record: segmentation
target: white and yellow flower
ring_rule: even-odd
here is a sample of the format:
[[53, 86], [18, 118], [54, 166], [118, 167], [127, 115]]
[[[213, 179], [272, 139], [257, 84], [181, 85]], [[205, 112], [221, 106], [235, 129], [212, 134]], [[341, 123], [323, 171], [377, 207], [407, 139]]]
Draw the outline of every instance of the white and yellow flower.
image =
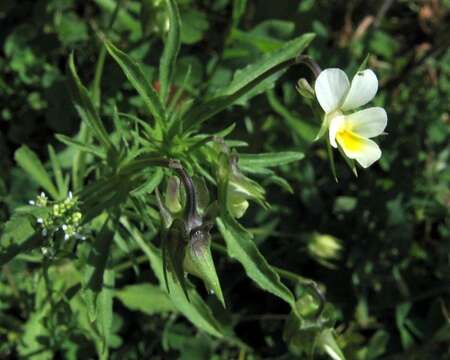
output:
[[366, 104], [374, 98], [378, 88], [378, 81], [375, 73], [371, 70], [358, 71], [352, 80], [351, 85], [345, 72], [337, 68], [330, 68], [322, 71], [317, 78], [315, 84], [315, 94], [318, 101], [325, 113], [325, 121], [328, 126], [330, 144], [335, 148], [339, 146], [348, 158], [356, 160], [362, 167], [367, 168], [381, 157], [381, 151], [378, 145], [370, 139], [383, 133], [387, 123], [387, 113], [382, 107], [373, 107], [354, 112], [352, 111]]

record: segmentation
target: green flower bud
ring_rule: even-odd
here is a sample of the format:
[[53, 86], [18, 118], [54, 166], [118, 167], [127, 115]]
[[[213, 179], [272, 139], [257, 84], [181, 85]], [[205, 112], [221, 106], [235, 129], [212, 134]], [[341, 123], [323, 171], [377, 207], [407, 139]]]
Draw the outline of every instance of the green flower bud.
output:
[[228, 203], [227, 205], [230, 212], [235, 218], [240, 218], [244, 215], [246, 211], [249, 206], [249, 203], [244, 196], [242, 196], [233, 184], [230, 184], [228, 188], [228, 197], [227, 201]]
[[314, 90], [309, 83], [305, 78], [301, 78], [297, 83], [297, 87], [296, 88], [300, 95], [306, 98], [307, 99], [314, 100], [315, 98], [315, 92]]
[[53, 205], [52, 211], [52, 215], [55, 217], [59, 217], [60, 216], [62, 212], [61, 210], [62, 210], [60, 205], [58, 204], [54, 204], [56, 205]]
[[80, 212], [76, 212], [72, 214], [72, 223], [78, 225], [80, 222], [82, 218], [82, 214]]
[[40, 192], [42, 193], [38, 196], [37, 197], [35, 202], [34, 202], [36, 206], [41, 207], [46, 207], [48, 203], [48, 199], [44, 192]]
[[173, 176], [168, 179], [166, 188], [165, 197], [165, 206], [170, 212], [174, 214], [179, 213], [182, 209], [182, 205], [180, 201], [180, 181], [178, 177]]
[[265, 197], [265, 191], [259, 184], [242, 174], [237, 165], [237, 156], [232, 156], [229, 161], [229, 174], [227, 192], [227, 207], [229, 211], [235, 218], [239, 218], [243, 216], [249, 205], [248, 200], [253, 200], [265, 207], [266, 206]]
[[321, 332], [317, 339], [317, 342], [322, 351], [327, 353], [332, 359], [337, 360], [341, 360], [345, 359], [345, 358], [336, 341], [334, 333], [332, 329], [326, 329]]
[[330, 235], [314, 233], [310, 237], [307, 249], [308, 249], [309, 254], [325, 266], [333, 268], [334, 266], [328, 261], [339, 260], [341, 256], [342, 245], [340, 240]]
[[214, 294], [225, 308], [225, 303], [218, 276], [215, 267], [210, 248], [210, 236], [209, 232], [213, 224], [206, 224], [194, 230], [191, 233], [188, 247], [184, 261], [184, 269], [191, 274], [203, 280], [205, 287], [210, 294]]

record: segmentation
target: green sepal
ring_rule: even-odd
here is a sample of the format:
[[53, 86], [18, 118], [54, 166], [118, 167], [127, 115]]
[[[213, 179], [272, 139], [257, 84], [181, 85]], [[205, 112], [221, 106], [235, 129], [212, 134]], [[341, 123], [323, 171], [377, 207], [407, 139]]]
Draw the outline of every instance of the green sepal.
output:
[[335, 164], [334, 153], [329, 140], [327, 137], [326, 142], [327, 150], [330, 166], [331, 171], [336, 182], [337, 184], [338, 180], [337, 173]]
[[318, 140], [324, 136], [329, 127], [330, 120], [328, 116], [325, 114], [323, 118], [321, 126], [313, 141], [317, 141]]
[[265, 190], [256, 182], [246, 176], [239, 170], [238, 163], [238, 158], [236, 154], [230, 155], [224, 152], [219, 157], [218, 172], [218, 178], [227, 178], [227, 188], [226, 205], [229, 212], [233, 217], [238, 218], [242, 217], [248, 207], [248, 200], [253, 200], [263, 207], [268, 209], [269, 205], [265, 200]]
[[334, 338], [333, 327], [334, 323], [333, 318], [334, 309], [328, 304], [323, 308], [322, 300], [318, 299], [304, 288], [302, 293], [297, 300], [285, 324], [283, 332], [283, 339], [288, 345], [291, 352], [297, 356], [306, 357], [313, 357], [317, 346], [321, 352], [326, 352], [334, 359], [345, 360]]
[[355, 74], [366, 69], [367, 69], [367, 65], [371, 55], [372, 54], [368, 53], [362, 62], [359, 66]]
[[184, 267], [187, 272], [202, 279], [208, 292], [215, 295], [225, 308], [225, 302], [219, 280], [210, 249], [210, 238], [209, 229], [202, 229], [194, 230], [189, 243], [184, 261]]
[[175, 176], [168, 177], [166, 188], [165, 197], [165, 205], [168, 210], [173, 214], [177, 214], [181, 212], [182, 208], [180, 189], [180, 182], [179, 178]]
[[[167, 267], [167, 270], [171, 271], [177, 281], [180, 285], [187, 299], [189, 300], [189, 295], [186, 286], [186, 282], [185, 273], [183, 265], [185, 256], [188, 236], [186, 232], [184, 221], [180, 219], [175, 219], [167, 232], [167, 236], [163, 245], [164, 250], [163, 253], [166, 260], [164, 261]], [[167, 280], [167, 273], [165, 276], [166, 286], [170, 292]]]

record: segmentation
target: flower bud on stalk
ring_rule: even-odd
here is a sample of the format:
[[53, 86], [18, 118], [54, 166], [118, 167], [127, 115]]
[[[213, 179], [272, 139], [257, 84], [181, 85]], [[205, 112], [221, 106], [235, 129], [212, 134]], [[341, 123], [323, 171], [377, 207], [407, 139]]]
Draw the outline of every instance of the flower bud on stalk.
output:
[[228, 172], [227, 197], [226, 201], [227, 203], [227, 208], [231, 215], [236, 218], [241, 218], [246, 211], [249, 205], [248, 200], [252, 200], [258, 202], [262, 207], [267, 207], [267, 203], [265, 201], [265, 190], [257, 183], [244, 175], [240, 170], [238, 166], [238, 158], [236, 154], [231, 155], [223, 154], [220, 159], [221, 165], [219, 166], [228, 169], [224, 172]]
[[[166, 270], [171, 271], [189, 299], [184, 273], [187, 272], [202, 279], [209, 293], [214, 293], [225, 307], [223, 296], [210, 250], [210, 232], [213, 222], [205, 221], [208, 211], [201, 215], [198, 202], [199, 198], [208, 198], [208, 194], [199, 194], [199, 191], [207, 191], [206, 187], [195, 186], [193, 181], [178, 161], [169, 161], [169, 167], [177, 173], [179, 179], [170, 178], [168, 182], [164, 205], [160, 198], [159, 193], [156, 193], [161, 214], [165, 227], [162, 234], [163, 245], [164, 274], [168, 291], [170, 291]], [[180, 187], [182, 183], [186, 193], [184, 212], [180, 199]]]
[[309, 83], [305, 78], [302, 78], [298, 81], [296, 89], [300, 94], [300, 95], [309, 100], [314, 100], [315, 98], [315, 94], [314, 90]]

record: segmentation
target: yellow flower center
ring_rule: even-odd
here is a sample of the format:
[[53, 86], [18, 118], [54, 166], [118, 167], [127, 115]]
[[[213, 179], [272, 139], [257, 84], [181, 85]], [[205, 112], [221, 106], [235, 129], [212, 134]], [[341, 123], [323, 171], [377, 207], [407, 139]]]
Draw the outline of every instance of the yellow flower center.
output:
[[336, 135], [336, 138], [340, 145], [344, 148], [352, 152], [356, 152], [360, 151], [363, 147], [363, 142], [362, 142], [360, 137], [347, 128], [343, 128], [338, 131]]

